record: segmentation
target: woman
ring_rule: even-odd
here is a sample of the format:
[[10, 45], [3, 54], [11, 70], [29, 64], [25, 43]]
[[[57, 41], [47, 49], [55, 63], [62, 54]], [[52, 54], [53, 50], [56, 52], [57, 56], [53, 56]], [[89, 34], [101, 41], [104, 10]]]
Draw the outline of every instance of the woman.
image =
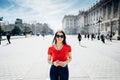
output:
[[50, 47], [49, 46], [48, 53], [48, 63], [51, 64], [50, 73], [50, 80], [67, 80], [69, 79], [69, 75], [68, 64], [71, 60], [72, 59], [71, 52], [71, 46], [66, 43], [66, 37], [64, 32], [62, 31], [57, 31], [55, 34], [54, 38], [52, 43], [54, 44]]

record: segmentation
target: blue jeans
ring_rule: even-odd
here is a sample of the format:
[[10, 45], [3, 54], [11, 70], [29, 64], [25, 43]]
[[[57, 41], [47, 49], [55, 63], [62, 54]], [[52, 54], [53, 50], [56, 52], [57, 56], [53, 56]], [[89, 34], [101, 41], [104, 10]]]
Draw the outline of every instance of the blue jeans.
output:
[[68, 80], [69, 76], [69, 73], [68, 66], [62, 67], [59, 66], [57, 67], [53, 65], [51, 65], [50, 72], [50, 80]]

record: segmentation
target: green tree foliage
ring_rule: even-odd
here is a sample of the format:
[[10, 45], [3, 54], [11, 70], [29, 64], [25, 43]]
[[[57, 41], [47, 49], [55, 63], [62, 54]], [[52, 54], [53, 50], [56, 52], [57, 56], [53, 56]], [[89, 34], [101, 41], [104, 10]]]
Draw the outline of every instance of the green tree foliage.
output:
[[15, 26], [15, 28], [11, 31], [12, 35], [20, 35], [22, 32], [19, 27]]
[[0, 25], [0, 35], [3, 35], [4, 33], [4, 31], [2, 29]]

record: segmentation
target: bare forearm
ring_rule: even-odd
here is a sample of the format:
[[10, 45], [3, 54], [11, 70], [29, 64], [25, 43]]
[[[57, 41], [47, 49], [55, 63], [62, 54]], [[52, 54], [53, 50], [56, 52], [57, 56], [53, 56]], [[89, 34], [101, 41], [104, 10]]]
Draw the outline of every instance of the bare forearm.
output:
[[70, 58], [64, 62], [68, 63], [67, 64], [71, 61], [71, 58]]
[[52, 64], [53, 60], [52, 62], [51, 55], [48, 55], [48, 63], [51, 64]]
[[50, 64], [54, 63], [50, 60], [48, 60], [48, 63]]

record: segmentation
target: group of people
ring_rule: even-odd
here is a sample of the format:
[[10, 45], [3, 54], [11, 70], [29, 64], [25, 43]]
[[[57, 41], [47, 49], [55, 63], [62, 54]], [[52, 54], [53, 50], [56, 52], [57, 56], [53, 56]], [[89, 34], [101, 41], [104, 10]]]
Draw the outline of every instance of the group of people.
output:
[[[51, 65], [49, 74], [50, 78], [50, 80], [69, 80], [69, 71], [68, 64], [72, 59], [72, 50], [70, 45], [66, 43], [66, 36], [64, 32], [62, 31], [57, 31], [54, 36], [52, 43], [52, 44], [48, 49], [48, 63]], [[79, 33], [77, 37], [79, 42], [79, 45], [81, 45], [80, 40], [81, 42], [82, 37], [80, 33]], [[104, 35], [102, 35], [100, 36], [102, 41], [104, 42], [102, 43], [105, 43], [104, 39]]]
[[105, 43], [105, 39], [112, 41], [112, 39], [113, 35], [111, 34], [107, 34], [106, 36], [103, 34], [99, 35], [101, 34], [98, 35], [98, 40], [102, 39], [100, 40], [104, 43]]
[[[49, 74], [50, 78], [50, 80], [69, 80], [69, 71], [68, 64], [72, 59], [72, 52], [71, 54], [72, 50], [71, 47], [68, 43], [67, 45], [66, 38], [66, 36], [64, 32], [65, 31], [59, 30], [61, 31], [57, 31], [54, 36], [52, 43], [52, 44], [53, 45], [49, 46], [48, 51], [48, 63], [51, 65]], [[7, 32], [6, 37], [7, 39], [9, 44], [11, 43], [10, 40], [10, 34], [8, 33]], [[79, 32], [77, 39], [78, 37], [79, 45], [81, 44], [80, 42], [82, 38], [81, 34]], [[100, 36], [100, 35], [97, 36], [101, 37], [101, 40], [104, 44], [105, 42], [105, 36], [103, 35]], [[112, 40], [112, 36], [110, 36], [110, 40]], [[92, 33], [91, 37], [95, 37], [94, 36]]]
[[[71, 60], [72, 59], [72, 55], [71, 54], [72, 50], [70, 45], [66, 43], [66, 36], [64, 32], [62, 31], [57, 31], [54, 36], [52, 44], [53, 45], [49, 47], [48, 50], [48, 63], [51, 65], [50, 70], [49, 77], [50, 75], [50, 80], [69, 80], [69, 73], [68, 64]], [[81, 42], [82, 37], [80, 33], [79, 32], [77, 39], [78, 37], [79, 45], [81, 45], [80, 40]], [[102, 43], [106, 43], [104, 41], [104, 35], [101, 35], [101, 40], [104, 42]], [[93, 35], [92, 36], [93, 38]]]
[[[113, 34], [107, 34], [106, 36], [103, 34], [99, 34], [101, 33], [96, 34], [92, 33], [91, 36], [91, 40], [95, 39], [96, 37], [99, 41], [100, 40], [104, 43], [105, 43], [105, 39], [112, 41]], [[90, 34], [88, 34], [86, 35], [85, 33], [85, 39], [87, 37], [89, 40]], [[78, 35], [79, 35], [79, 34], [78, 33]]]
[[[48, 51], [48, 63], [51, 65], [49, 74], [50, 78], [50, 80], [69, 80], [69, 71], [68, 64], [72, 59], [72, 52], [71, 54], [72, 50], [71, 47], [68, 43], [67, 45], [66, 38], [66, 36], [64, 32], [65, 31], [59, 30], [61, 31], [57, 31], [55, 34], [53, 39], [52, 44], [53, 45], [49, 46]], [[82, 38], [81, 34], [79, 32], [77, 39], [78, 38], [79, 44], [80, 46], [80, 42]], [[9, 44], [11, 43], [10, 40], [10, 35], [9, 33], [5, 36], [7, 36], [7, 39]], [[104, 35], [101, 35], [101, 40], [104, 42], [102, 43], [106, 43], [104, 41]]]

